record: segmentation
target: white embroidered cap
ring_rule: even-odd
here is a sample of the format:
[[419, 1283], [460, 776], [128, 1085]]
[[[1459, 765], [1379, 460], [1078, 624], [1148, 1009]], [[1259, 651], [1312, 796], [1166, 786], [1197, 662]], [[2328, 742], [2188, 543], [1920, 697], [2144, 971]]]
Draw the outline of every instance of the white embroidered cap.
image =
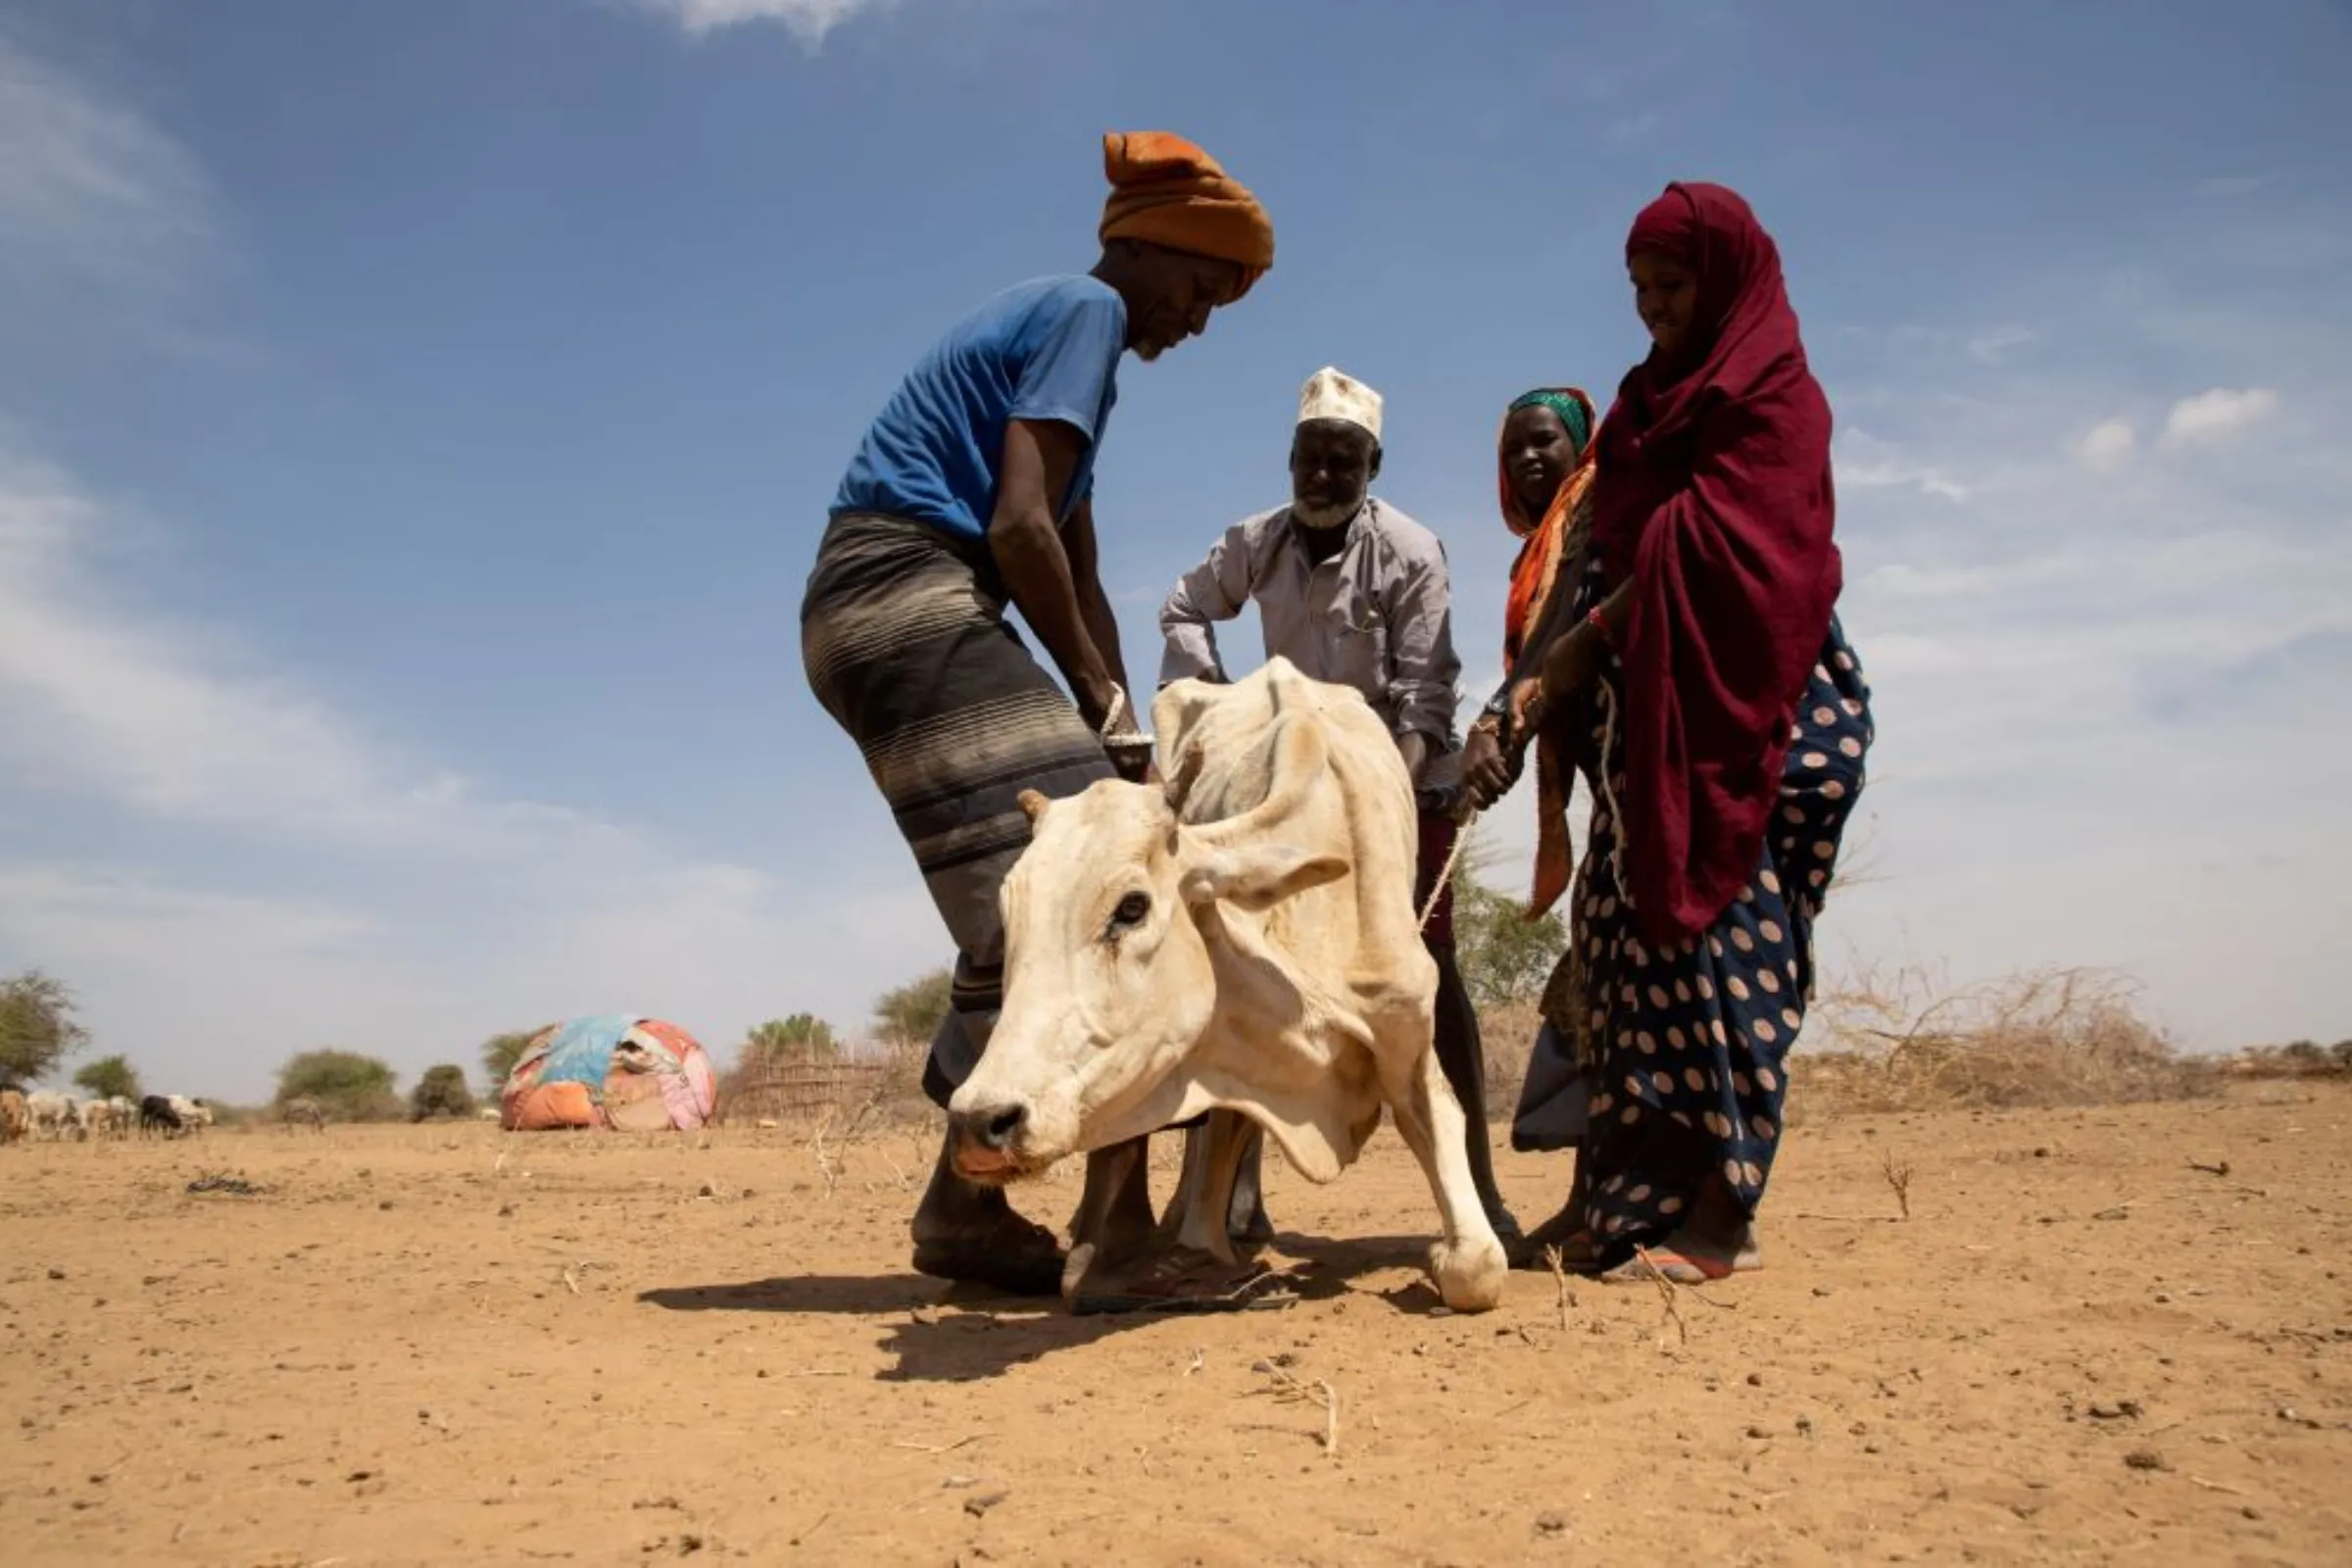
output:
[[1383, 400], [1378, 392], [1336, 368], [1327, 367], [1310, 377], [1301, 391], [1298, 417], [1300, 423], [1318, 419], [1335, 419], [1354, 424], [1368, 431], [1376, 442], [1381, 439]]

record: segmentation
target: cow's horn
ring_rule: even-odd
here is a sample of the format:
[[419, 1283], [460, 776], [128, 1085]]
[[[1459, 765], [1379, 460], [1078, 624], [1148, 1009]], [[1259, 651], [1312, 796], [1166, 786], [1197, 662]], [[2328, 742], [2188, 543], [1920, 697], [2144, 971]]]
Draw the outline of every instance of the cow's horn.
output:
[[1197, 745], [1186, 751], [1179, 763], [1176, 773], [1165, 784], [1166, 799], [1172, 812], [1181, 818], [1184, 807], [1204, 766], [1205, 758], [1202, 748]]
[[1051, 803], [1047, 797], [1033, 789], [1023, 789], [1016, 798], [1016, 803], [1032, 825], [1036, 824]]

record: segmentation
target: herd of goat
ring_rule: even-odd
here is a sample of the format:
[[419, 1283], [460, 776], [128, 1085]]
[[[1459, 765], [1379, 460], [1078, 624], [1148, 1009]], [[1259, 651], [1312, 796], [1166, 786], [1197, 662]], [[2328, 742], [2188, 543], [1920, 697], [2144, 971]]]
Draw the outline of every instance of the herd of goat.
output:
[[[145, 1137], [181, 1137], [195, 1134], [214, 1124], [214, 1112], [203, 1101], [177, 1096], [148, 1095], [135, 1102], [124, 1096], [81, 1099], [56, 1091], [0, 1090], [0, 1143], [92, 1141]], [[323, 1119], [315, 1103], [292, 1102], [286, 1107], [288, 1124], [300, 1121], [322, 1127]]]

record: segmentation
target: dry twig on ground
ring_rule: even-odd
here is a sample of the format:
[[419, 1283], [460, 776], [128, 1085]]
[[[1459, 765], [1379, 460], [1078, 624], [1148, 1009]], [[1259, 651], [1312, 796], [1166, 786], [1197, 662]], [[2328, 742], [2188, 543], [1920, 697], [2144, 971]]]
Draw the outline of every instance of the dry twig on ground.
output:
[[1271, 1380], [1268, 1386], [1251, 1392], [1270, 1395], [1281, 1402], [1302, 1402], [1317, 1406], [1325, 1412], [1325, 1426], [1320, 1440], [1327, 1457], [1336, 1460], [1339, 1454], [1340, 1423], [1340, 1402], [1336, 1391], [1328, 1381], [1318, 1379], [1311, 1383], [1301, 1379], [1274, 1360], [1266, 1359], [1256, 1362], [1253, 1369]]
[[1908, 1164], [1897, 1165], [1890, 1150], [1883, 1150], [1882, 1174], [1896, 1198], [1901, 1218], [1907, 1221], [1911, 1216], [1908, 1193], [1913, 1173], [1912, 1167]]
[[1546, 1246], [1544, 1250], [1544, 1259], [1555, 1282], [1555, 1304], [1559, 1329], [1564, 1333], [1568, 1330], [1570, 1309], [1573, 1303], [1573, 1292], [1564, 1267], [1564, 1258], [1561, 1249], [1556, 1246]]

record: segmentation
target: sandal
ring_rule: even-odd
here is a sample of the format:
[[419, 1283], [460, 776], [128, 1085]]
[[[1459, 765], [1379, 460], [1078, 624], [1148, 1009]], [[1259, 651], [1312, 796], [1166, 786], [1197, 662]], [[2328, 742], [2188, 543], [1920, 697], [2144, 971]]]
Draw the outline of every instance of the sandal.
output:
[[1075, 1316], [1142, 1312], [1194, 1313], [1235, 1311], [1290, 1298], [1275, 1271], [1229, 1264], [1202, 1250], [1178, 1246], [1152, 1256], [1117, 1285], [1074, 1295], [1070, 1305]]
[[1060, 1294], [1064, 1258], [1055, 1235], [1044, 1227], [1008, 1211], [996, 1220], [989, 1230], [917, 1242], [911, 1264], [921, 1274], [956, 1282], [984, 1285], [1019, 1297], [1053, 1297]]
[[1694, 1286], [1720, 1282], [1739, 1272], [1748, 1272], [1761, 1267], [1760, 1261], [1748, 1262], [1672, 1246], [1661, 1246], [1638, 1250], [1634, 1257], [1599, 1275], [1604, 1284], [1645, 1284], [1660, 1276], [1672, 1285]]

